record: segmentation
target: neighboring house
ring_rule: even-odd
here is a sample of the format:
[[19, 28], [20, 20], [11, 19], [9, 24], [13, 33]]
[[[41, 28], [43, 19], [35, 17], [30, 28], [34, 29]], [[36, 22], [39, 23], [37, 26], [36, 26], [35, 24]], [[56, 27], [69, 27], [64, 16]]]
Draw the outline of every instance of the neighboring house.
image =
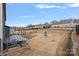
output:
[[11, 37], [10, 36], [10, 27], [9, 26], [5, 26], [5, 38], [4, 42], [8, 43], [7, 42], [7, 38]]
[[51, 25], [51, 27], [58, 28], [70, 28], [74, 27], [79, 24], [79, 22], [77, 22], [73, 20], [72, 21], [65, 23], [61, 22], [63, 23], [58, 23]]

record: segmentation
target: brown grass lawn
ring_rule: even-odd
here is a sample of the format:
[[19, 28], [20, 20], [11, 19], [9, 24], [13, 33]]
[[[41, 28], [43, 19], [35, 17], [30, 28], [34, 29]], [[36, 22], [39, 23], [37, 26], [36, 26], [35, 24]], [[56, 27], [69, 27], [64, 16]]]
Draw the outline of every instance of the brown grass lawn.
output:
[[[7, 53], [6, 55], [9, 55], [9, 56], [12, 55], [13, 57], [14, 55], [17, 56], [18, 55], [18, 56], [28, 56], [29, 55], [29, 56], [54, 56], [54, 55], [57, 55], [58, 52], [60, 51], [61, 53], [62, 51], [60, 51], [60, 48], [62, 47], [62, 45], [64, 45], [63, 41], [64, 42], [64, 39], [66, 42], [68, 35], [70, 31], [65, 29], [65, 30], [53, 30], [53, 29], [37, 30], [37, 32], [31, 34], [31, 36], [33, 36], [32, 38], [28, 40], [28, 43], [30, 47], [29, 48], [21, 48], [21, 49], [19, 48], [20, 50], [17, 49], [12, 51], [9, 51], [9, 53]], [[48, 35], [47, 38], [46, 37], [44, 37], [44, 32], [47, 32]], [[63, 43], [63, 44], [62, 43]]]

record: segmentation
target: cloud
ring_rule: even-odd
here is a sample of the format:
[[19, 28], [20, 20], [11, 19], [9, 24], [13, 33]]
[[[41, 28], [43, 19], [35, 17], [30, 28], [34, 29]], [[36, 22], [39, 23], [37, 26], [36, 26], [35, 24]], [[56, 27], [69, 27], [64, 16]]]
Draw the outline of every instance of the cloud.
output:
[[24, 15], [26, 16], [17, 16], [20, 18], [31, 18], [35, 16], [28, 16]]
[[58, 8], [63, 9], [68, 7], [59, 6], [55, 5], [51, 5], [43, 4], [37, 4], [39, 5], [35, 5], [35, 7], [43, 9], [44, 8], [48, 8], [46, 9], [51, 8]]
[[26, 24], [8, 24], [8, 26], [15, 27], [24, 27], [28, 25]]
[[66, 3], [67, 6], [63, 6], [62, 4], [62, 6], [54, 5], [42, 4], [35, 5], [35, 7], [42, 9], [46, 9], [53, 8], [65, 9], [71, 7], [75, 8], [73, 7], [79, 7], [79, 3]]
[[71, 4], [66, 4], [70, 7], [79, 7], [79, 3], [73, 3]]

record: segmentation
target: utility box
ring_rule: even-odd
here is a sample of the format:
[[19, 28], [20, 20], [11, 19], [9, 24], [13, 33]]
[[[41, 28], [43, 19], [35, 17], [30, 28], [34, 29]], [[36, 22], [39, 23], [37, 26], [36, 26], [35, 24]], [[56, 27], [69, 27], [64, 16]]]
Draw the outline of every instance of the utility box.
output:
[[47, 39], [48, 37], [48, 33], [46, 32], [44, 32], [44, 38]]
[[79, 35], [79, 25], [76, 25], [76, 34]]

